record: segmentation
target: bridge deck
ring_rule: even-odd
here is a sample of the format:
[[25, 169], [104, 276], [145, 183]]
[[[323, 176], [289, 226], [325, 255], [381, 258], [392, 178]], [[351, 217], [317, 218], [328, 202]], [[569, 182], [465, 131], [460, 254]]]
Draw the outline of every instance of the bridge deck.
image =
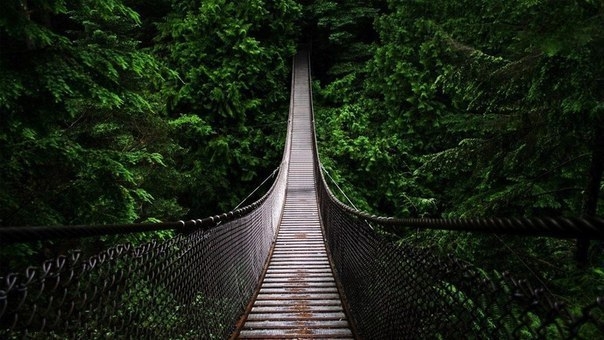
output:
[[353, 338], [342, 304], [327, 255], [320, 222], [316, 196], [313, 158], [311, 112], [311, 101], [309, 88], [308, 61], [305, 55], [298, 55], [295, 60], [294, 77], [292, 144], [285, 207], [275, 246], [261, 287], [252, 307], [239, 333], [239, 338]]

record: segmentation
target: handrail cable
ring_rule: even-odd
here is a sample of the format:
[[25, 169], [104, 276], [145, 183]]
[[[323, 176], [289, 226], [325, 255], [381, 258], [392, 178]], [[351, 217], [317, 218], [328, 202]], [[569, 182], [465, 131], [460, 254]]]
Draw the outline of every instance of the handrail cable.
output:
[[330, 178], [332, 182], [336, 187], [341, 194], [345, 197], [348, 202], [355, 210], [360, 211], [354, 204], [341, 188], [322, 164], [320, 164], [320, 166], [324, 173]]
[[[280, 166], [270, 176], [278, 175], [265, 194], [255, 202], [222, 214], [199, 219], [162, 223], [99, 225], [0, 227], [0, 246], [39, 240], [76, 238], [172, 229], [178, 231], [172, 237], [162, 240], [155, 239], [138, 244], [126, 243], [108, 247], [95, 239], [75, 244], [70, 242], [61, 243], [60, 247], [84, 247], [83, 251], [76, 249], [58, 249], [67, 254], [45, 261], [39, 266], [12, 267], [24, 265], [1, 261], [0, 276], [0, 338], [46, 338], [52, 336], [62, 338], [102, 338], [109, 337], [146, 338], [226, 338], [231, 334], [235, 323], [254, 294], [272, 247], [284, 209], [292, 139], [292, 128], [289, 122]], [[288, 123], [293, 114], [290, 108]], [[33, 258], [22, 261], [38, 261]]]
[[95, 225], [70, 225], [48, 226], [10, 226], [0, 227], [0, 245], [58, 239], [77, 238], [134, 233], [168, 230], [175, 230], [178, 232], [188, 232], [197, 228], [209, 229], [224, 223], [243, 216], [260, 206], [272, 191], [273, 187], [269, 188], [266, 194], [254, 202], [244, 207], [239, 207], [245, 202], [262, 186], [280, 170], [282, 166], [279, 166], [251, 193], [231, 211], [221, 214], [208, 217], [202, 219], [182, 220], [170, 222], [148, 223], [133, 223], [117, 224]]
[[278, 171], [280, 167], [278, 167], [270, 174], [246, 197], [232, 210], [236, 210], [245, 202], [259, 190], [269, 179], [275, 176], [275, 175]]
[[[498, 271], [481, 269], [452, 255], [442, 256], [418, 244], [403, 242], [384, 234], [381, 230], [401, 235], [417, 228], [489, 233], [499, 238], [499, 234], [515, 234], [525, 236], [604, 239], [604, 218], [575, 218], [555, 217], [458, 219], [414, 218], [397, 218], [374, 216], [344, 204], [334, 195], [328, 185], [320, 164], [315, 135], [317, 192], [328, 250], [335, 265], [335, 275], [339, 280], [352, 322], [360, 338], [504, 338], [557, 338], [574, 339], [601, 338], [604, 333], [604, 298], [598, 298], [590, 304], [579, 306], [567, 306], [560, 302], [544, 287], [532, 284], [530, 280], [516, 279], [516, 274], [525, 276], [522, 269], [513, 275], [504, 270]], [[381, 226], [380, 230], [372, 230], [367, 222]]]
[[501, 217], [479, 218], [398, 218], [382, 216], [378, 216], [358, 210], [343, 203], [327, 188], [330, 198], [345, 211], [362, 219], [382, 225], [393, 231], [399, 228], [417, 228], [417, 230], [443, 230], [503, 234], [509, 234], [531, 236], [541, 236], [572, 239], [581, 238], [596, 240], [604, 240], [604, 218], [600, 217]]
[[[173, 237], [137, 245], [121, 244], [103, 250], [102, 242], [86, 244], [94, 255], [90, 256], [76, 250], [44, 262], [41, 266], [0, 272], [0, 338], [26, 337], [95, 338], [124, 336], [134, 338], [225, 338], [232, 334], [235, 322], [255, 293], [272, 250], [281, 221], [306, 223], [302, 215], [284, 216], [293, 139], [293, 94], [292, 90], [285, 146], [277, 177], [266, 194], [255, 202], [227, 213], [196, 220], [161, 223], [84, 226], [0, 227], [0, 245], [56, 238], [83, 237], [169, 229], [179, 231]], [[302, 162], [313, 169], [317, 208], [322, 236], [314, 244], [324, 244], [338, 284], [335, 290], [342, 295], [347, 318], [360, 338], [589, 338], [604, 335], [604, 297], [580, 308], [568, 307], [555, 301], [547, 290], [506, 273], [489, 272], [452, 256], [441, 256], [409, 242], [394, 242], [383, 233], [372, 229], [368, 222], [379, 225], [383, 230], [400, 234], [412, 229], [436, 229], [501, 234], [604, 240], [604, 218], [555, 217], [448, 219], [426, 218], [398, 218], [374, 216], [341, 202], [328, 187], [326, 176], [333, 180], [321, 164], [318, 152], [311, 85], [309, 86], [311, 128], [313, 163]], [[276, 296], [275, 305], [262, 300], [264, 310], [284, 307], [278, 297], [299, 287], [269, 288], [262, 293]], [[304, 262], [313, 281], [325, 283], [316, 273], [324, 265], [309, 260]], [[311, 310], [329, 313], [320, 299], [316, 305], [305, 306], [295, 316], [305, 315]], [[292, 230], [287, 233], [286, 241], [310, 237], [304, 231]], [[284, 329], [294, 323], [287, 313], [283, 319], [272, 323]], [[327, 325], [341, 325], [340, 316], [326, 321]], [[283, 281], [283, 269], [274, 271], [275, 280]], [[296, 254], [283, 254], [283, 258], [298, 260]], [[302, 187], [290, 192], [306, 194]], [[256, 318], [263, 319], [263, 312], [256, 312]], [[309, 62], [308, 77], [312, 85]], [[312, 321], [300, 325], [311, 327]]]

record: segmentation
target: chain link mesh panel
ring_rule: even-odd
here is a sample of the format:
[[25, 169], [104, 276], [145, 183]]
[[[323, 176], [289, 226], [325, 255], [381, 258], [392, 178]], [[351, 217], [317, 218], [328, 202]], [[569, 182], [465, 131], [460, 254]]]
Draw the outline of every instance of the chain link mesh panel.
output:
[[[289, 130], [283, 158], [278, 176], [268, 193], [255, 203], [229, 213], [200, 220], [160, 224], [156, 227], [142, 224], [142, 228], [173, 228], [182, 232], [165, 241], [156, 241], [137, 246], [122, 244], [86, 258], [77, 250], [22, 271], [14, 270], [0, 278], [0, 339], [90, 338], [95, 339], [117, 338], [222, 339], [229, 336], [256, 289], [278, 228], [284, 205], [291, 139]], [[27, 228], [26, 232], [5, 232], [11, 242], [28, 238], [41, 239], [70, 236], [81, 237], [87, 234], [133, 232], [137, 225], [117, 226], [83, 226], [72, 231], [68, 227], [58, 228], [56, 234], [52, 227]]]
[[25, 336], [35, 338], [201, 338], [210, 339], [227, 337], [234, 328], [236, 320], [250, 300], [262, 271], [275, 234], [277, 223], [273, 223], [273, 200], [269, 199], [258, 209], [243, 217], [207, 230], [198, 229], [186, 234], [180, 234], [164, 242], [152, 242], [140, 246], [118, 245], [89, 258], [83, 258], [78, 251], [46, 262], [39, 268], [28, 268], [24, 273], [12, 274], [0, 278], [0, 338], [21, 338]]
[[[277, 178], [268, 193], [257, 202], [229, 213], [200, 220], [161, 224], [168, 228], [176, 227], [182, 232], [165, 241], [155, 241], [137, 246], [122, 244], [85, 258], [78, 250], [22, 271], [2, 271], [11, 273], [0, 278], [0, 339], [46, 338], [157, 338], [186, 339], [191, 338], [224, 339], [234, 330], [237, 319], [243, 313], [257, 286], [278, 228], [284, 204], [291, 142], [288, 131], [283, 161]], [[59, 228], [55, 236], [52, 227], [34, 228], [19, 232], [10, 239], [20, 240], [29, 237], [44, 239], [71, 236], [70, 228]], [[103, 227], [85, 226], [76, 229], [73, 236], [81, 237], [87, 232], [96, 235], [107, 230], [111, 233], [132, 232], [137, 225]]]
[[572, 315], [564, 305], [558, 303], [541, 288], [532, 286], [529, 282], [515, 279], [509, 276], [486, 272], [454, 257], [440, 258], [427, 251], [408, 244], [402, 245], [392, 242], [383, 233], [378, 219], [372, 220], [371, 225], [364, 219], [342, 208], [324, 186], [319, 189], [321, 213], [329, 250], [335, 265], [335, 271], [341, 285], [359, 336], [369, 339], [469, 338], [600, 338], [604, 336], [603, 299], [583, 308], [581, 315]]
[[[183, 232], [168, 240], [136, 246], [125, 244], [110, 248], [85, 259], [78, 250], [26, 270], [1, 270], [10, 274], [0, 277], [0, 339], [46, 338], [82, 338], [103, 339], [110, 338], [223, 339], [230, 335], [257, 287], [278, 228], [284, 206], [292, 140], [292, 127], [289, 123], [283, 156], [278, 176], [268, 193], [255, 203], [228, 213], [200, 220], [149, 225], [136, 225], [10, 228], [2, 230], [0, 244], [57, 238], [136, 232], [140, 230], [176, 229]], [[291, 100], [289, 121], [291, 121], [293, 100]]]

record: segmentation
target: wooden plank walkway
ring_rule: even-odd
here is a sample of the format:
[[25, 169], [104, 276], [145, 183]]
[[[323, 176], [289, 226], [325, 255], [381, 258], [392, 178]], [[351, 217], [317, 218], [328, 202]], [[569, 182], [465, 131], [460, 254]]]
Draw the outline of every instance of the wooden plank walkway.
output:
[[291, 153], [285, 207], [275, 246], [261, 287], [252, 307], [238, 335], [240, 339], [277, 338], [345, 338], [352, 339], [353, 335], [346, 317], [327, 255], [320, 222], [315, 188], [313, 138], [311, 119], [311, 101], [309, 87], [309, 68], [306, 53], [296, 56], [294, 67], [293, 124]]

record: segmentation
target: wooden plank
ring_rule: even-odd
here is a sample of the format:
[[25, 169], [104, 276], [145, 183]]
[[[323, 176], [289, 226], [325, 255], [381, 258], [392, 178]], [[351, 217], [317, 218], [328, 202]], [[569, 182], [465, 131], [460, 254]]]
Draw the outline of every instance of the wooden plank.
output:
[[261, 293], [257, 295], [257, 300], [339, 300], [340, 298], [338, 293], [291, 293]]
[[293, 268], [271, 269], [269, 268], [265, 276], [268, 277], [281, 277], [286, 274], [289, 277], [322, 277], [326, 276], [333, 277], [333, 273], [332, 273], [331, 269], [309, 269]]
[[334, 293], [339, 293], [335, 287], [295, 287], [273, 288], [264, 288], [264, 286], [260, 290], [260, 294], [291, 294], [289, 293], [298, 294], [313, 294], [317, 293], [321, 294]]
[[347, 321], [333, 320], [293, 320], [291, 321], [252, 321], [246, 322], [246, 328], [255, 329], [285, 329], [316, 328], [348, 328], [349, 326]]
[[335, 281], [331, 275], [317, 276], [296, 277], [292, 277], [289, 275], [282, 276], [277, 276], [265, 277], [264, 284], [280, 283], [289, 282], [294, 282], [301, 281], [311, 283], [315, 282], [318, 283], [335, 283]]
[[299, 311], [289, 312], [276, 312], [272, 311], [265, 313], [255, 313], [253, 312], [249, 315], [247, 320], [252, 321], [290, 321], [294, 320], [307, 321], [339, 321], [347, 319], [345, 315], [342, 311], [332, 312], [312, 312], [303, 308]]
[[315, 171], [313, 141], [314, 136], [312, 130], [308, 75], [308, 64], [295, 64], [294, 71], [292, 138], [284, 211], [270, 261], [252, 308], [238, 333], [239, 338], [262, 339], [278, 339], [353, 338], [334, 278], [330, 262], [327, 256], [320, 220], [315, 187]]
[[318, 248], [314, 249], [274, 249], [273, 255], [284, 257], [302, 256], [301, 259], [312, 256], [317, 256], [325, 259], [327, 258], [327, 254], [325, 249]]
[[[301, 308], [297, 305], [281, 305], [267, 306], [257, 306], [252, 309], [251, 313], [281, 313], [296, 312]], [[304, 307], [306, 311], [314, 313], [337, 312], [343, 311], [341, 305], [308, 305]]]
[[[262, 299], [258, 300], [258, 298], [255, 302], [255, 307], [270, 306], [296, 306], [296, 307], [300, 305], [300, 301], [294, 300], [286, 300], [282, 299], [280, 300]], [[339, 296], [334, 299], [332, 295], [332, 299], [328, 299], [308, 300], [304, 301], [304, 306], [337, 306], [341, 308], [341, 302]]]
[[335, 281], [319, 282], [315, 281], [311, 282], [304, 280], [297, 280], [285, 282], [273, 282], [264, 280], [262, 287], [265, 288], [279, 288], [302, 287], [306, 287], [317, 288], [321, 287], [325, 288], [326, 287], [332, 288], [336, 288]]
[[282, 268], [268, 268], [267, 272], [268, 274], [291, 273], [295, 275], [298, 274], [325, 274], [332, 275], [332, 273], [331, 268], [286, 268], [280, 267]]
[[290, 329], [273, 329], [251, 330], [246, 330], [241, 332], [240, 337], [250, 339], [317, 339], [322, 338], [353, 339], [351, 331], [349, 329], [339, 328], [337, 329], [304, 329], [295, 331]]
[[290, 258], [290, 259], [279, 260], [279, 259], [271, 261], [269, 266], [276, 268], [277, 267], [286, 266], [298, 268], [306, 268], [314, 266], [319, 267], [329, 267], [329, 261], [326, 259], [318, 259], [314, 258], [302, 259], [298, 259], [300, 258], [294, 259]]

